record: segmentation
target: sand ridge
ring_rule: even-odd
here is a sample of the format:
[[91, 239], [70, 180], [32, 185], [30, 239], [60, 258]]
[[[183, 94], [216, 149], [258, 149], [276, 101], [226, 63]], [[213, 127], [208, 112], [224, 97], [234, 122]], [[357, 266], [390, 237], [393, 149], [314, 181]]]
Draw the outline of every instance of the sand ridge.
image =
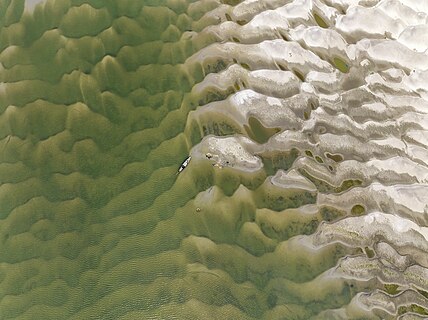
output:
[[[225, 319], [388, 319], [423, 316], [427, 312], [426, 255], [427, 169], [426, 144], [427, 53], [422, 41], [428, 10], [420, 1], [319, 1], [305, 0], [225, 1], [111, 1], [49, 0], [25, 11], [20, 1], [8, 1], [1, 17], [0, 47], [0, 319]], [[190, 154], [193, 158], [188, 168], [176, 177], [177, 166]], [[384, 21], [371, 26], [365, 22]]]

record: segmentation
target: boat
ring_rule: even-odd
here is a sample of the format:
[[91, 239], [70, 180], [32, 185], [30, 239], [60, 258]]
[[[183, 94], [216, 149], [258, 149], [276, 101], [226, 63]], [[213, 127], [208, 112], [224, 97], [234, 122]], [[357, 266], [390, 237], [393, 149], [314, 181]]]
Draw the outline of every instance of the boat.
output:
[[178, 170], [177, 174], [181, 173], [188, 165], [191, 159], [191, 156], [187, 157], [189, 158], [186, 158], [180, 166]]

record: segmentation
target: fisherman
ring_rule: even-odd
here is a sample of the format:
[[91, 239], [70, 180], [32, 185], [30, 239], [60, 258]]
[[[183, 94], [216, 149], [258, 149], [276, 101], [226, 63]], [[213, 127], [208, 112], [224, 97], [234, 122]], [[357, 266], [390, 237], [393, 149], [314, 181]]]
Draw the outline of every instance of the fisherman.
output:
[[178, 170], [177, 174], [181, 173], [188, 165], [191, 159], [191, 156], [187, 157], [189, 158], [186, 158], [180, 166]]

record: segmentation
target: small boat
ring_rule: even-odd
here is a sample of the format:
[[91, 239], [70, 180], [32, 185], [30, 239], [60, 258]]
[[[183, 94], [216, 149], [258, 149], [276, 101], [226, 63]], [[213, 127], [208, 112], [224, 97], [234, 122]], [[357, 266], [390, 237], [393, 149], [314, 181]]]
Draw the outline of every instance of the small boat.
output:
[[191, 159], [191, 156], [187, 157], [189, 158], [186, 158], [180, 166], [178, 170], [177, 174], [181, 173], [188, 165]]

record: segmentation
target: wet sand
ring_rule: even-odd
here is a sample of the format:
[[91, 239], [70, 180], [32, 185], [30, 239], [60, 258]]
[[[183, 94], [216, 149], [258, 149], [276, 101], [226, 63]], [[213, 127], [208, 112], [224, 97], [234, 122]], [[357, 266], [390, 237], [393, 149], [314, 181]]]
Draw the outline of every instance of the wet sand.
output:
[[[427, 151], [428, 61], [426, 41], [428, 6], [419, 1], [311, 1], [307, 0], [223, 1], [104, 1], [49, 0], [33, 5], [6, 0], [0, 25], [0, 319], [423, 319], [428, 313], [428, 156]], [[181, 174], [175, 175], [180, 163], [190, 154], [193, 160]]]

